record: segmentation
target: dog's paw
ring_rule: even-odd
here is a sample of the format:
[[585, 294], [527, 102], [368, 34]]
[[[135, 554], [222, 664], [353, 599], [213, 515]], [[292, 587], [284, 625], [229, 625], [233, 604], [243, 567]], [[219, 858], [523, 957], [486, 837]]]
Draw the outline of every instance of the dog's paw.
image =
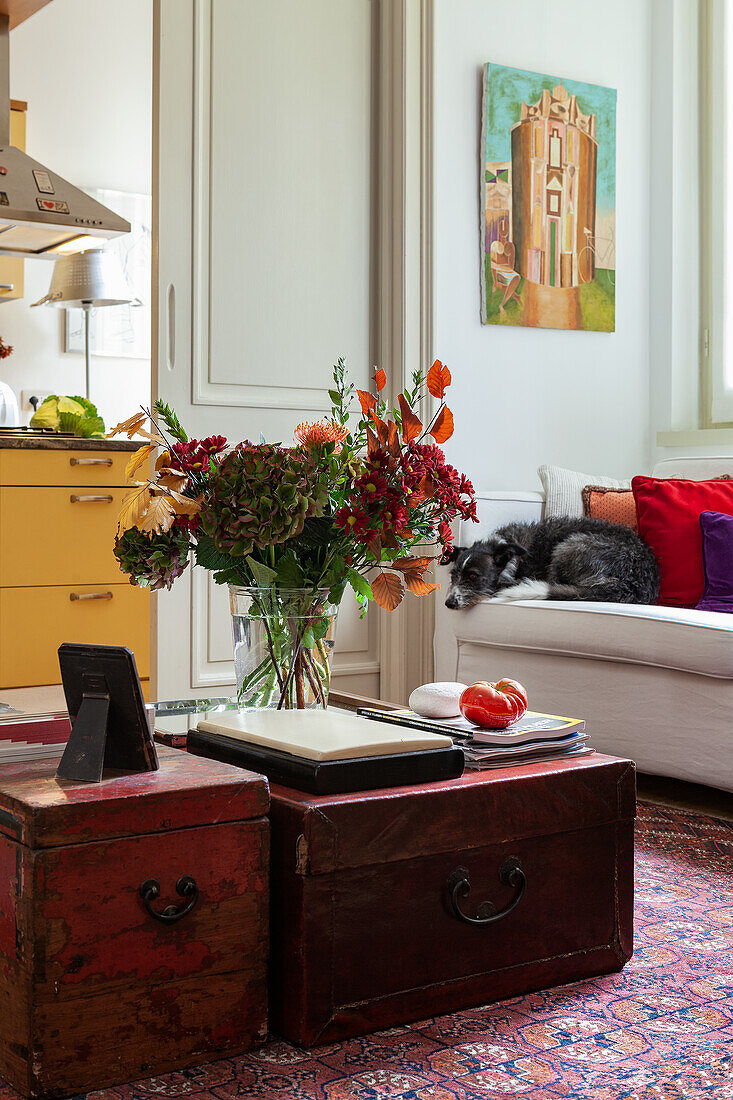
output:
[[501, 590], [492, 598], [496, 602], [511, 602], [527, 600], [544, 600], [548, 598], [549, 586], [547, 582], [536, 580], [524, 580], [513, 586]]

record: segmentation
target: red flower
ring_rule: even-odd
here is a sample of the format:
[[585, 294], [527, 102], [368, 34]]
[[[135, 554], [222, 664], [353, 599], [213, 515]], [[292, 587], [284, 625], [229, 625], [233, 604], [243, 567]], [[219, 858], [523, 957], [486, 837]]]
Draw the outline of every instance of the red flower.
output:
[[171, 468], [180, 469], [183, 473], [202, 472], [209, 472], [212, 464], [223, 454], [227, 446], [227, 440], [222, 436], [212, 436], [201, 440], [192, 439], [185, 443], [177, 442], [172, 445]]

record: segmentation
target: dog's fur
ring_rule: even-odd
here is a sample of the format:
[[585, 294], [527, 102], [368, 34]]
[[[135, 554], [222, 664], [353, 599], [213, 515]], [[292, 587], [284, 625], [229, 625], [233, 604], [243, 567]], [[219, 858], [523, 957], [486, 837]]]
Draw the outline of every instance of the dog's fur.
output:
[[477, 542], [470, 548], [455, 547], [451, 555], [451, 584], [444, 604], [451, 609], [463, 609], [489, 598], [505, 601], [535, 599], [601, 601], [640, 604], [654, 604], [659, 593], [659, 574], [656, 560], [650, 548], [628, 527], [590, 518], [555, 517], [534, 523], [513, 523], [498, 529], [490, 538]]

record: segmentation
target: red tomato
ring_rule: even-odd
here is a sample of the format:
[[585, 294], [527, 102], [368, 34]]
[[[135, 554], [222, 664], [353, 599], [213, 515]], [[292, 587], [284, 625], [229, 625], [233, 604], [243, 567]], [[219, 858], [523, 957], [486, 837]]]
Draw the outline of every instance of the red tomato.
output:
[[520, 683], [515, 680], [503, 678], [495, 684], [497, 690], [517, 697], [523, 705], [522, 715], [526, 711], [528, 704], [528, 699], [526, 690]]
[[503, 679], [496, 683], [478, 682], [466, 688], [460, 697], [459, 706], [462, 714], [470, 722], [487, 729], [504, 729], [520, 719], [527, 710], [527, 697], [525, 689], [516, 681]]

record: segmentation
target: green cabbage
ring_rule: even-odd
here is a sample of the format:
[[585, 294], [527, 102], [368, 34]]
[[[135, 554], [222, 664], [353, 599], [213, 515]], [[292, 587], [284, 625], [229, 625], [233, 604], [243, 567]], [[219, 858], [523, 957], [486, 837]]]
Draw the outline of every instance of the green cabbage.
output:
[[96, 438], [104, 436], [105, 426], [94, 404], [86, 398], [78, 396], [65, 396], [51, 395], [44, 400], [30, 420], [30, 426], [34, 428], [44, 428], [56, 431], [72, 432], [77, 436], [85, 438]]

